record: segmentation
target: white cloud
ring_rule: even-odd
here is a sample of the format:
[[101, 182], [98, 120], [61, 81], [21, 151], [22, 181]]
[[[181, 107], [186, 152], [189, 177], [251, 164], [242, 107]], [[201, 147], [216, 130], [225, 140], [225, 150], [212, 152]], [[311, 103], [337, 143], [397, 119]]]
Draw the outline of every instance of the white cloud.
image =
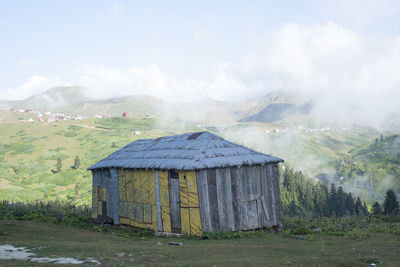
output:
[[168, 74], [155, 65], [127, 70], [115, 69], [100, 66], [88, 65], [83, 68], [85, 74], [79, 83], [88, 87], [88, 94], [98, 98], [138, 94], [148, 94], [169, 100], [186, 101], [206, 97], [210, 97], [222, 100], [243, 100], [279, 89], [290, 90], [296, 93], [299, 98], [314, 100], [315, 105], [314, 114], [319, 115], [330, 115], [340, 120], [373, 121], [400, 111], [399, 105], [396, 103], [400, 98], [400, 37], [384, 41], [366, 39], [357, 33], [332, 22], [321, 24], [307, 25], [291, 24], [285, 25], [275, 32], [257, 40], [228, 63], [221, 64], [211, 80], [205, 81], [178, 79]]
[[[154, 64], [143, 67], [136, 67], [125, 69], [94, 65], [84, 65], [78, 84], [86, 87], [86, 94], [94, 98], [104, 98], [138, 94], [154, 96], [173, 101], [193, 101], [200, 98], [210, 97], [222, 100], [243, 100], [279, 89], [290, 90], [297, 93], [299, 99], [313, 99], [315, 104], [314, 113], [318, 115], [331, 115], [341, 120], [368, 121], [375, 121], [394, 113], [400, 113], [400, 107], [397, 103], [400, 99], [400, 36], [387, 40], [373, 40], [332, 22], [311, 25], [289, 24], [285, 25], [273, 32], [254, 40], [228, 62], [221, 63], [210, 80], [198, 80], [174, 77]], [[60, 80], [33, 75], [23, 86], [15, 90], [9, 90], [0, 97], [16, 99], [25, 97], [60, 84]]]
[[94, 98], [100, 98], [117, 97], [129, 95], [150, 95], [172, 101], [195, 101], [196, 99], [209, 97], [221, 100], [238, 100], [249, 94], [248, 87], [241, 82], [239, 77], [230, 64], [222, 64], [211, 81], [198, 81], [187, 79], [178, 79], [162, 71], [157, 65], [153, 64], [142, 68], [137, 67], [126, 70], [115, 68], [110, 68], [103, 66], [89, 65], [85, 65], [83, 69], [85, 74], [78, 83], [86, 88], [84, 93], [88, 96]]
[[[367, 39], [352, 31], [332, 22], [323, 24], [309, 25], [288, 24], [272, 35], [266, 37], [260, 45], [241, 62], [236, 63], [236, 72], [241, 73], [241, 83], [248, 87], [248, 94], [258, 94], [273, 89], [283, 89], [295, 91], [299, 98], [313, 99], [316, 105], [314, 111], [315, 115], [330, 115], [336, 119], [353, 122], [367, 122], [378, 121], [385, 117], [394, 113], [400, 114], [400, 105], [396, 104], [400, 99], [400, 37], [384, 41]], [[252, 86], [256, 84], [260, 86]]]
[[100, 98], [117, 97], [129, 95], [150, 95], [169, 100], [180, 101], [185, 101], [189, 100], [196, 94], [204, 95], [204, 91], [201, 90], [202, 85], [189, 80], [177, 80], [176, 78], [161, 71], [158, 66], [153, 64], [149, 66], [141, 68], [137, 67], [126, 70], [115, 68], [110, 68], [103, 66], [89, 65], [85, 65], [83, 69], [84, 74], [79, 83], [86, 88], [84, 93], [90, 97], [99, 99]]
[[42, 76], [37, 75], [29, 78], [27, 82], [26, 82], [21, 86], [17, 88], [13, 89], [12, 88], [0, 93], [0, 99], [15, 100], [19, 100], [24, 99], [28, 97], [45, 91], [53, 87], [64, 85], [69, 85], [65, 82], [64, 82], [58, 78], [49, 78]]

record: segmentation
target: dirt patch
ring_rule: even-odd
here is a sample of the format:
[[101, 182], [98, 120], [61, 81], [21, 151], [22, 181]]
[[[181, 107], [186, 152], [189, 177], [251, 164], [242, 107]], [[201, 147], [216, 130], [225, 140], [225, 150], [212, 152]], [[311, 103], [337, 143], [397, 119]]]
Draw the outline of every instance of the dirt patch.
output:
[[12, 245], [6, 244], [4, 245], [0, 245], [0, 260], [23, 260], [28, 261], [26, 260], [42, 263], [66, 264], [81, 264], [87, 262], [98, 264], [100, 264], [100, 262], [92, 258], [88, 258], [84, 260], [80, 260], [72, 258], [64, 257], [58, 257], [54, 258], [46, 257], [34, 257], [37, 255], [24, 247], [15, 247]]

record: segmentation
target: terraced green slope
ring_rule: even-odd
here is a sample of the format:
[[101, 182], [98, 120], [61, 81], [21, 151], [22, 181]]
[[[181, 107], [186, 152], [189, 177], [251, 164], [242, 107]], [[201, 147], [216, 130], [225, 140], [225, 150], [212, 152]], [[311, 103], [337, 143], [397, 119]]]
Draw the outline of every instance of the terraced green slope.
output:
[[[65, 121], [57, 123], [17, 123], [1, 124], [0, 133], [0, 199], [7, 199], [15, 201], [22, 201], [42, 199], [49, 200], [59, 199], [63, 200], [67, 199], [76, 201], [77, 204], [90, 203], [91, 197], [91, 173], [86, 168], [130, 142], [140, 138], [152, 138], [168, 134], [174, 134], [189, 131], [198, 131], [202, 129], [186, 124], [184, 125], [169, 123], [168, 131], [154, 119], [122, 119], [118, 119], [71, 121]], [[58, 173], [56, 168], [57, 158], [62, 158], [62, 170]], [[80, 169], [74, 169], [74, 160], [77, 155], [80, 160]], [[141, 135], [133, 135], [133, 130], [141, 130]]]

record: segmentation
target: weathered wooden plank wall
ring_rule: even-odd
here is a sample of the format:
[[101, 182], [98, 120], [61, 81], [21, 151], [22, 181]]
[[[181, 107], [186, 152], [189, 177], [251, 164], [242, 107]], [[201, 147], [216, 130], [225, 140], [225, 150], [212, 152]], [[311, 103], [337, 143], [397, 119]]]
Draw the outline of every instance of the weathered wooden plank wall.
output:
[[166, 232], [171, 232], [170, 208], [169, 199], [168, 177], [168, 171], [159, 171], [160, 185], [160, 190], [161, 204], [163, 231]]
[[282, 210], [280, 194], [279, 177], [279, 173], [278, 164], [274, 164], [273, 167], [273, 176], [277, 178], [275, 178], [275, 183], [276, 183], [274, 187], [275, 191], [276, 205], [276, 217], [277, 223], [281, 225], [282, 219]]
[[157, 211], [155, 191], [155, 171], [146, 170], [118, 169], [119, 189], [119, 219], [121, 224], [125, 224], [143, 228], [147, 228], [157, 230], [158, 225], [157, 220]]
[[242, 217], [240, 216], [241, 212], [242, 205], [241, 204], [241, 191], [239, 173], [239, 168], [226, 168], [229, 170], [231, 178], [232, 201], [232, 208], [234, 224], [234, 230], [241, 229], [242, 221]]
[[[114, 223], [119, 223], [117, 217], [118, 210], [114, 207], [118, 206], [118, 184], [114, 184], [119, 182], [115, 177], [111, 175], [110, 169], [97, 169], [92, 171], [93, 177], [93, 187], [104, 187], [106, 190], [106, 206], [107, 214], [103, 214], [103, 215], [114, 219]], [[100, 207], [97, 205], [93, 205], [91, 209], [97, 209]], [[92, 194], [96, 194], [95, 190], [93, 190]], [[93, 210], [93, 214], [95, 213]]]
[[181, 233], [181, 227], [182, 229], [181, 220], [180, 200], [179, 183], [179, 178], [178, 173], [174, 172], [175, 175], [172, 175], [170, 170], [168, 179], [169, 187], [169, 197], [170, 205], [171, 227], [171, 231], [174, 233]]
[[273, 166], [271, 165], [267, 165], [268, 175], [270, 183], [270, 185], [269, 189], [271, 197], [271, 201], [272, 221], [273, 225], [277, 225], [276, 208], [276, 204], [275, 191], [274, 187], [276, 183], [275, 182], [276, 179], [275, 178], [273, 175]]
[[228, 168], [208, 169], [200, 170], [196, 172], [199, 197], [202, 228], [203, 232], [207, 232], [254, 229], [276, 225], [281, 223], [281, 211], [279, 191], [279, 180], [277, 164], [268, 164], [266, 165], [245, 166]]
[[219, 211], [218, 206], [217, 190], [216, 183], [216, 169], [207, 169], [207, 173], [208, 195], [210, 208], [211, 214], [210, 213], [211, 223], [212, 229], [220, 229]]
[[180, 204], [182, 232], [192, 235], [200, 235], [202, 232], [200, 215], [199, 206], [199, 199], [196, 179], [196, 175], [195, 171], [179, 171], [179, 182]]
[[212, 231], [211, 220], [211, 214], [209, 201], [208, 192], [207, 174], [206, 170], [196, 171], [196, 173], [198, 190], [200, 207], [200, 211], [201, 223], [203, 232], [210, 232]]
[[[179, 194], [177, 191], [175, 196], [180, 197], [180, 220], [182, 220], [182, 232], [193, 234], [199, 234], [205, 232], [255, 229], [280, 224], [282, 215], [281, 210], [278, 169], [278, 164], [261, 165], [199, 170], [195, 172], [179, 171]], [[159, 171], [159, 198], [162, 224], [157, 223], [157, 217], [155, 175], [155, 171], [134, 170], [99, 169], [93, 171], [93, 202], [98, 203], [98, 187], [104, 187], [106, 191], [106, 202], [107, 216], [113, 218], [115, 223], [121, 223], [158, 230], [162, 229], [167, 232], [171, 232], [170, 207], [170, 196], [167, 171]], [[93, 204], [93, 214], [99, 214], [99, 205]]]

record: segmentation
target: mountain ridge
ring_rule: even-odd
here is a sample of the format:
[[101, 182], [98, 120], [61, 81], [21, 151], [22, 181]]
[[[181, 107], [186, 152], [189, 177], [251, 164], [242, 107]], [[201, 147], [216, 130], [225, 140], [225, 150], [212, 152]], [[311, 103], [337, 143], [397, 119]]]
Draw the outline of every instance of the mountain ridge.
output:
[[[99, 99], [94, 99], [86, 96], [84, 92], [84, 87], [78, 86], [62, 86], [51, 88], [46, 91], [26, 98], [22, 100], [0, 100], [0, 108], [5, 109], [19, 109], [46, 110], [54, 112], [76, 113], [87, 116], [93, 116], [99, 114], [104, 114], [108, 116], [121, 116], [122, 112], [127, 112], [134, 116], [145, 114], [162, 117], [168, 119], [178, 119], [194, 121], [210, 124], [219, 123], [235, 123], [247, 117], [251, 117], [269, 106], [277, 103], [291, 105], [289, 102], [292, 98], [289, 93], [281, 91], [275, 91], [252, 99], [239, 102], [234, 102], [218, 100], [210, 98], [195, 99], [187, 102], [177, 102], [165, 100], [157, 97], [143, 94], [139, 95], [131, 95]], [[293, 115], [289, 113], [279, 117], [282, 118]]]

